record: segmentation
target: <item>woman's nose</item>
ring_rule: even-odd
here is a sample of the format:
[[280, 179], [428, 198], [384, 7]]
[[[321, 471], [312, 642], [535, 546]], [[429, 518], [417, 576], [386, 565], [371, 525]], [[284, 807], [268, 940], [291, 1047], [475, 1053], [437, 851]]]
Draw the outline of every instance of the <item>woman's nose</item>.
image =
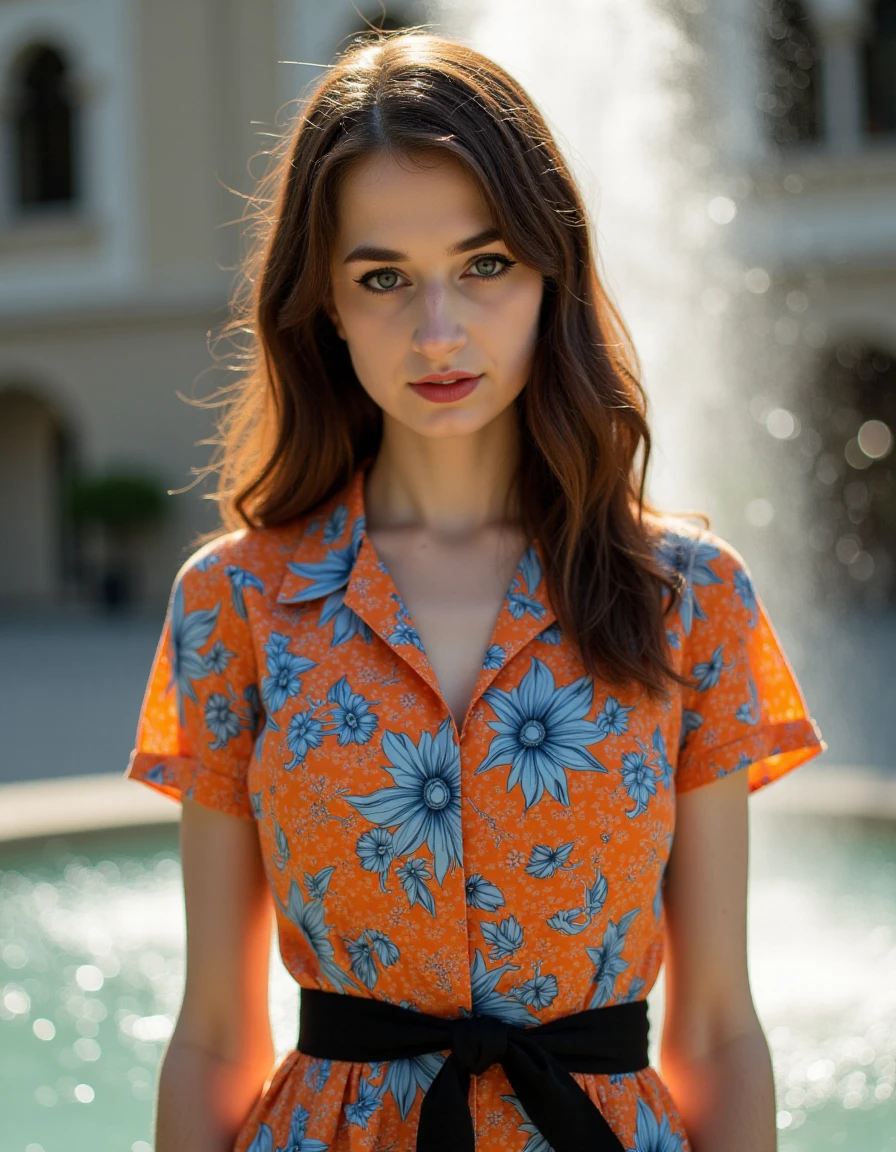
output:
[[421, 311], [413, 338], [413, 349], [432, 361], [442, 361], [466, 344], [466, 334], [461, 319], [451, 305], [449, 294], [440, 288], [427, 291], [421, 298]]

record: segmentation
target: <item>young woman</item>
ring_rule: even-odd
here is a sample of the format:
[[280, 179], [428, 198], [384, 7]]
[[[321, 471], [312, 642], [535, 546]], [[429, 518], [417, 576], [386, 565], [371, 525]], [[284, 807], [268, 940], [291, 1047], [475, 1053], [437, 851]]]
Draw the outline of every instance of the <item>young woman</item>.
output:
[[[491, 60], [448, 40], [415, 32], [353, 47], [326, 73], [258, 196], [259, 225], [232, 327], [249, 333], [248, 366], [223, 423], [220, 494], [224, 530], [198, 548], [177, 574], [127, 774], [183, 802], [182, 853], [188, 935], [185, 999], [160, 1075], [156, 1152], [410, 1152], [619, 1152], [772, 1152], [776, 1142], [770, 1054], [751, 999], [746, 962], [747, 795], [825, 748], [741, 555], [707, 527], [657, 512], [643, 499], [650, 440], [636, 362], [624, 328], [597, 279], [583, 203], [545, 123], [522, 88]], [[266, 999], [272, 914], [284, 963], [302, 988], [299, 1043], [275, 1068]], [[648, 1063], [646, 1002], [665, 959], [661, 1073]]]

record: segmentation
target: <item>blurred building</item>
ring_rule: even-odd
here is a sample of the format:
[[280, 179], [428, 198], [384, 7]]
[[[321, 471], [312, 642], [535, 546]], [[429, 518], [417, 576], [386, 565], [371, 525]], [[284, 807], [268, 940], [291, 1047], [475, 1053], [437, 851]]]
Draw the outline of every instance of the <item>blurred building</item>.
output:
[[739, 242], [750, 292], [772, 295], [774, 302], [751, 334], [757, 346], [756, 371], [761, 371], [760, 343], [792, 345], [791, 364], [801, 364], [802, 382], [790, 409], [776, 408], [774, 396], [782, 381], [769, 380], [766, 401], [752, 405], [754, 415], [776, 437], [797, 439], [811, 520], [809, 536], [826, 602], [863, 608], [896, 607], [896, 232], [896, 0], [753, 0], [749, 7], [733, 0], [714, 44], [720, 125], [741, 211]]
[[[86, 604], [97, 598], [104, 561], [89, 533], [75, 530], [66, 516], [64, 494], [73, 478], [123, 468], [143, 474], [161, 490], [186, 488], [209, 457], [213, 413], [177, 397], [207, 397], [227, 380], [210, 353], [208, 337], [223, 321], [240, 250], [238, 220], [247, 194], [264, 168], [264, 150], [293, 101], [366, 17], [387, 27], [439, 17], [439, 4], [318, 3], [314, 0], [256, 0], [251, 5], [207, 0], [8, 0], [0, 6], [0, 450], [0, 604]], [[813, 546], [830, 581], [883, 600], [896, 600], [896, 474], [892, 441], [896, 407], [896, 0], [736, 0], [711, 39], [719, 117], [731, 162], [746, 180], [740, 236], [754, 291], [780, 294], [782, 334], [811, 307], [811, 324], [800, 329], [814, 356], [802, 413], [807, 483], [819, 506]], [[216, 523], [209, 483], [167, 500], [170, 518], [132, 538], [137, 602], [158, 604], [195, 533]], [[704, 0], [672, 0], [700, 34]], [[777, 420], [783, 437], [797, 432], [773, 406], [755, 417]]]

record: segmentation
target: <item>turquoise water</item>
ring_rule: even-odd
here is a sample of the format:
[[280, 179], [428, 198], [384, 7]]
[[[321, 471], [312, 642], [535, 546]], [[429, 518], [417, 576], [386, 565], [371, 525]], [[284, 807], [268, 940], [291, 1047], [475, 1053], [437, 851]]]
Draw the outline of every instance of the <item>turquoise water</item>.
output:
[[[157, 1068], [179, 1007], [184, 977], [184, 920], [176, 825], [156, 830], [66, 838], [0, 851], [0, 1075], [5, 1097], [0, 1152], [150, 1152]], [[754, 997], [770, 1043], [775, 1068], [780, 1152], [896, 1152], [896, 828], [891, 824], [762, 815], [751, 826], [750, 971]], [[278, 1058], [295, 1045], [298, 993], [274, 953], [271, 970], [271, 1016]], [[651, 994], [651, 1059], [656, 1062], [663, 996], [662, 979]]]

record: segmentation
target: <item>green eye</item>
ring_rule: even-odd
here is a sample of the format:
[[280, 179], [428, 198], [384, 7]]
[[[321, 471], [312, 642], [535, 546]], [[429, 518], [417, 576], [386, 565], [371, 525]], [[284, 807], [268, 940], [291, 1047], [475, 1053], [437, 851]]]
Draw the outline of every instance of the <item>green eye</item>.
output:
[[491, 255], [479, 257], [472, 266], [477, 268], [483, 276], [487, 277], [491, 275], [501, 267], [497, 256]]
[[398, 281], [398, 275], [395, 271], [389, 270], [382, 270], [374, 273], [371, 279], [376, 281], [376, 284], [379, 289], [386, 291], [393, 289], [396, 285]]

